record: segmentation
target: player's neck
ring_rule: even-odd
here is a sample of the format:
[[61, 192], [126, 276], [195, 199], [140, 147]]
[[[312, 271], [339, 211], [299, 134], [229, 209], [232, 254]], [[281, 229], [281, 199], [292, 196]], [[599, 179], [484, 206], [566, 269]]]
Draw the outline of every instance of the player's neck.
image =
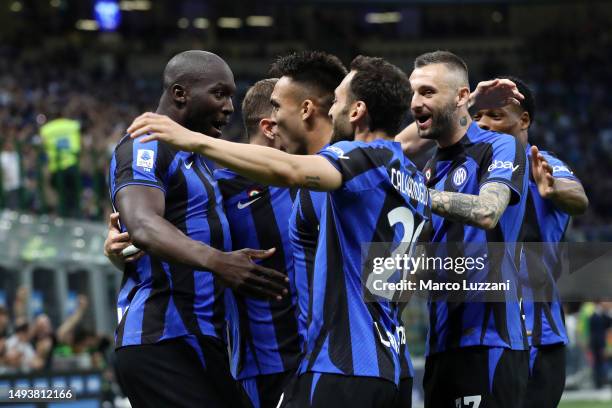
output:
[[448, 147], [456, 144], [463, 138], [472, 122], [470, 115], [466, 112], [462, 112], [454, 121], [454, 126], [452, 131], [448, 133], [448, 137], [442, 137], [436, 140], [437, 143], [440, 148]]
[[[163, 97], [154, 113], [167, 116], [172, 120], [179, 124], [184, 125], [184, 121], [182, 115], [171, 105], [165, 104]], [[189, 130], [194, 130], [193, 128]]]
[[356, 131], [355, 136], [355, 140], [357, 141], [370, 142], [381, 139], [391, 139], [386, 132], [382, 131], [369, 131], [369, 129], [366, 129], [362, 131]]
[[331, 142], [332, 127], [330, 121], [318, 120], [311, 128], [306, 131], [308, 132], [307, 139], [307, 154], [311, 155], [317, 153], [327, 145]]

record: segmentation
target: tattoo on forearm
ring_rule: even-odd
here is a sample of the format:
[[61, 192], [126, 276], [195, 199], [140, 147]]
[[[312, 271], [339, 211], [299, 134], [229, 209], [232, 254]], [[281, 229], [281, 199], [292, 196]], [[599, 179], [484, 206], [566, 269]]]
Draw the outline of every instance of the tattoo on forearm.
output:
[[484, 185], [479, 195], [475, 195], [459, 193], [443, 192], [431, 189], [429, 190], [432, 202], [432, 211], [437, 214], [454, 221], [476, 226], [481, 226], [483, 221], [491, 221], [491, 225], [496, 225], [499, 219], [505, 210], [509, 202], [510, 196], [510, 191], [509, 187], [503, 184], [494, 182]]
[[320, 177], [316, 176], [306, 176], [306, 187], [310, 189], [318, 189], [320, 186]]
[[467, 118], [468, 117], [463, 116], [460, 120], [460, 125], [464, 127], [466, 126], [468, 121]]

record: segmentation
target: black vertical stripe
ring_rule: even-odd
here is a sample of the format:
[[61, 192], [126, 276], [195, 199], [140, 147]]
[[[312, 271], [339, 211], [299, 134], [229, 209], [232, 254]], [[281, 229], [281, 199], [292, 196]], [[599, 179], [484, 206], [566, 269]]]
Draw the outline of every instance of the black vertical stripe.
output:
[[[198, 177], [201, 181], [206, 191], [207, 201], [207, 215], [206, 219], [209, 225], [210, 237], [210, 246], [220, 250], [225, 251], [225, 240], [223, 228], [217, 208], [217, 197], [214, 189], [208, 178], [203, 173], [198, 165], [193, 167]], [[223, 299], [224, 287], [213, 273], [214, 298], [213, 303], [213, 311], [212, 322], [218, 336], [222, 338], [224, 336], [225, 318]]]
[[[138, 277], [136, 269], [136, 263], [131, 262], [129, 263], [125, 263], [124, 268], [124, 272], [121, 283], [120, 288], [122, 289], [126, 284], [130, 278], [138, 282]], [[116, 347], [121, 347], [123, 344], [124, 330], [127, 318], [127, 315], [130, 309], [129, 308], [124, 312], [120, 322], [117, 329], [116, 343]], [[138, 288], [135, 285], [127, 296], [127, 299], [130, 304]]]
[[152, 256], [150, 257], [151, 267], [151, 290], [148, 297], [145, 302], [143, 314], [141, 343], [145, 344], [156, 343], [163, 335], [165, 327], [165, 317], [170, 298], [170, 283], [164, 270], [160, 260]]
[[299, 192], [299, 199], [303, 217], [297, 214], [296, 226], [299, 236], [299, 241], [303, 248], [305, 265], [307, 276], [308, 294], [307, 327], [309, 326], [312, 318], [313, 285], [314, 273], [314, 264], [318, 244], [319, 224], [311, 194], [308, 190], [302, 188]]
[[[449, 327], [448, 334], [446, 338], [446, 348], [452, 348], [459, 347], [461, 343], [461, 339], [464, 334], [463, 320], [465, 309], [465, 305], [459, 293], [452, 295], [456, 300], [452, 302], [447, 302], [447, 326]], [[444, 218], [442, 228], [446, 229], [446, 249], [450, 258], [465, 257], [464, 241], [465, 237], [465, 225]], [[451, 167], [445, 176], [444, 185], [444, 191], [455, 193], [458, 191], [454, 184], [452, 175], [455, 170], [465, 163], [465, 153], [460, 149], [455, 157]], [[460, 281], [461, 275], [457, 274], [453, 271], [449, 271], [447, 278], [451, 281]], [[467, 179], [465, 183], [470, 182]]]
[[[326, 202], [326, 218], [325, 223], [327, 273], [325, 284], [325, 294], [322, 326], [317, 337], [307, 370], [311, 369], [328, 336], [329, 338], [328, 350], [330, 361], [346, 375], [353, 375], [352, 341], [350, 327], [347, 292], [343, 264], [344, 257], [336, 230], [331, 203], [329, 198]], [[334, 330], [330, 330], [333, 324]]]
[[[185, 327], [191, 333], [199, 333], [200, 331], [195, 309], [195, 279], [193, 269], [181, 264], [169, 263], [169, 268], [173, 286], [172, 290], [174, 303]], [[168, 182], [171, 187], [171, 197], [174, 205], [166, 210], [172, 213], [173, 225], [178, 229], [189, 236], [189, 231], [187, 231], [187, 218], [191, 215], [188, 207], [189, 195], [187, 181], [186, 177], [182, 170], [184, 168], [182, 160], [177, 169]]]
[[[270, 189], [266, 187], [260, 194], [260, 198], [251, 205], [252, 218], [259, 244], [262, 249], [274, 247], [276, 251], [271, 257], [262, 261], [263, 265], [287, 275], [285, 251], [279, 226], [275, 217]], [[294, 305], [291, 296], [285, 296], [280, 301], [274, 300], [269, 301], [277, 345], [282, 363], [286, 370], [294, 368], [297, 354], [299, 354], [298, 329]], [[287, 223], [282, 227], [287, 228]], [[280, 194], [285, 194], [281, 190]]]
[[[487, 241], [487, 251], [489, 267], [489, 271], [487, 277], [487, 282], [503, 282], [502, 270], [505, 253], [505, 245], [501, 245], [504, 241], [503, 233], [499, 222], [494, 229], [486, 231]], [[510, 345], [510, 341], [507, 318], [507, 302], [493, 301], [495, 297], [499, 296], [499, 292], [490, 291], [485, 294], [487, 301], [485, 307], [485, 320], [484, 318], [481, 334], [481, 342], [483, 341], [486, 333], [488, 321], [492, 313], [496, 330], [502, 340]]]
[[247, 343], [252, 352], [251, 355], [253, 356], [258, 372], [261, 372], [261, 365], [258, 358], [253, 341], [249, 321], [246, 302], [242, 296], [234, 295], [234, 298], [237, 306], [238, 314], [238, 324], [240, 344], [238, 344], [240, 356], [237, 371], [237, 376], [243, 371], [245, 360]]

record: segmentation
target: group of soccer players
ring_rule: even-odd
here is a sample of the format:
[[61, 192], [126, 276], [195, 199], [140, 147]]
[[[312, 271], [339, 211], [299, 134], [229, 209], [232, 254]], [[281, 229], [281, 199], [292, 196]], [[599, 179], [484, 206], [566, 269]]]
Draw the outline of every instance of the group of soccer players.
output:
[[[468, 281], [511, 281], [514, 285], [498, 300], [479, 293], [469, 299], [436, 299], [429, 302], [430, 325], [424, 383], [426, 407], [479, 407], [555, 406], [563, 389], [563, 346], [566, 342], [558, 294], [549, 302], [520, 302], [527, 290], [554, 290], [554, 272], [550, 266], [544, 288], [530, 284], [529, 259], [519, 244], [530, 228], [529, 240], [560, 241], [570, 216], [585, 210], [587, 201], [579, 182], [562, 162], [547, 153], [528, 148], [526, 135], [534, 114], [532, 93], [519, 81], [497, 80], [481, 84], [471, 95], [466, 64], [453, 53], [437, 51], [417, 57], [411, 77], [381, 58], [355, 57], [348, 71], [336, 57], [322, 52], [303, 52], [281, 57], [272, 65], [271, 77], [254, 84], [243, 100], [243, 113], [249, 144], [237, 144], [218, 139], [233, 110], [234, 77], [222, 58], [203, 51], [189, 51], [175, 56], [164, 70], [164, 90], [156, 113], [145, 113], [134, 121], [112, 155], [110, 193], [122, 223], [114, 216], [105, 246], [108, 256], [125, 272], [118, 303], [117, 356], [119, 381], [134, 406], [377, 407], [411, 407], [413, 373], [398, 304], [383, 297], [365, 298], [363, 282], [365, 263], [361, 245], [373, 242], [388, 243], [388, 253], [412, 248], [425, 228], [432, 243], [477, 243], [490, 261], [484, 274], [466, 272]], [[414, 151], [425, 148], [429, 139], [438, 145], [422, 173], [409, 158]], [[401, 127], [409, 108], [416, 122], [402, 131]], [[506, 243], [502, 251], [486, 251], [491, 242]], [[141, 251], [126, 258], [121, 253], [132, 244]], [[453, 250], [454, 256], [464, 256], [466, 248]], [[477, 109], [473, 122], [469, 109]]]

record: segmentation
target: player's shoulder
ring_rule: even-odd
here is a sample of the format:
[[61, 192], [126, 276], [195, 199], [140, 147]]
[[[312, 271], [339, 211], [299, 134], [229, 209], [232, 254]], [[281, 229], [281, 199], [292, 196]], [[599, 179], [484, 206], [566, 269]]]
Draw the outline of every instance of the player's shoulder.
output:
[[142, 151], [142, 154], [154, 154], [174, 155], [178, 152], [171, 148], [168, 144], [154, 140], [143, 143], [141, 138], [132, 139], [127, 132], [117, 143], [114, 150], [114, 154], [118, 155], [126, 153], [137, 152]]
[[213, 171], [213, 178], [218, 181], [230, 181], [241, 177], [241, 176], [232, 170], [227, 168], [218, 168]]
[[508, 134], [480, 128], [476, 122], [472, 122], [467, 132], [468, 140], [475, 144], [484, 144], [496, 146], [517, 146], [517, 139], [513, 136]]

